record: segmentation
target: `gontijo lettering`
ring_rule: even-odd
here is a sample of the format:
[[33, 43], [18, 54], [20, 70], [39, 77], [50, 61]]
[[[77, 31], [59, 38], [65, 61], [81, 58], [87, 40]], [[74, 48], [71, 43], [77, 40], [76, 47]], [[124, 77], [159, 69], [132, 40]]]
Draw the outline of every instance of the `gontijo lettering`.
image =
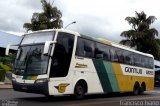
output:
[[154, 75], [154, 72], [152, 71], [148, 71], [147, 69], [146, 74], [153, 75]]
[[125, 67], [125, 72], [131, 73], [142, 74], [142, 69], [140, 69], [138, 70], [137, 68]]

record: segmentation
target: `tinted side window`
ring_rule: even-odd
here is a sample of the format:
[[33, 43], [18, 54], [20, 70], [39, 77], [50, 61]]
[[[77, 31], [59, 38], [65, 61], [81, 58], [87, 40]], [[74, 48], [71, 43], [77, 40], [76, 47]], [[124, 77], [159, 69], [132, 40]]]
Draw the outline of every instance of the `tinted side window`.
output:
[[74, 36], [71, 34], [60, 32], [59, 33], [57, 39], [57, 43], [60, 45], [62, 45], [67, 53], [72, 52], [74, 40]]
[[125, 60], [123, 53], [124, 55], [124, 50], [120, 49], [116, 49], [116, 51], [115, 51], [117, 55], [118, 59], [118, 62], [123, 63], [124, 63], [124, 58]]
[[77, 42], [76, 55], [80, 56], [84, 56], [84, 40], [80, 38], [79, 39], [78, 37]]
[[110, 50], [111, 56], [111, 61], [116, 62], [118, 62], [118, 58], [117, 53], [116, 54], [117, 49], [113, 47], [112, 46]]
[[141, 56], [141, 63], [142, 67], [144, 67], [148, 68], [149, 64], [148, 57], [144, 56]]
[[141, 56], [141, 63], [142, 67], [149, 68], [151, 68], [152, 70], [153, 66], [153, 59], [149, 57], [143, 56]]
[[84, 55], [85, 57], [89, 57], [93, 58], [94, 56], [95, 43], [92, 41], [88, 40], [84, 40]]
[[138, 54], [134, 54], [134, 65], [138, 66], [142, 66], [141, 59], [141, 55]]
[[110, 48], [109, 50], [110, 47], [104, 44], [98, 43], [96, 43], [95, 54], [95, 58], [98, 59], [103, 59], [108, 61], [109, 59], [110, 61], [110, 51], [109, 53]]
[[152, 58], [148, 58], [148, 61], [149, 65], [148, 63], [149, 68], [153, 69], [154, 63]]
[[69, 69], [72, 55], [74, 40], [74, 35], [68, 33], [60, 32], [58, 34], [57, 40], [57, 44], [56, 42], [55, 47], [53, 55], [51, 58], [52, 58], [50, 74], [50, 77], [63, 77], [67, 76]]
[[78, 38], [77, 46], [76, 55], [81, 56], [92, 58], [94, 57], [94, 55], [95, 43], [93, 41], [81, 38]]
[[124, 51], [123, 53], [124, 57], [124, 63], [132, 65], [133, 63], [133, 53], [128, 51]]

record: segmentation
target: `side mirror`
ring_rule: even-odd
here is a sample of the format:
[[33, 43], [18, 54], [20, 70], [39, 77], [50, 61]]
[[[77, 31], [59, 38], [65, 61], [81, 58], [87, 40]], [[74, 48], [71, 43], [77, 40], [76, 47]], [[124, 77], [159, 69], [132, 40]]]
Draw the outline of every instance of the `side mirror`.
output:
[[51, 44], [55, 44], [57, 42], [55, 41], [46, 41], [45, 44], [44, 48], [43, 55], [47, 55], [49, 51], [49, 48]]
[[19, 46], [19, 44], [12, 45], [8, 44], [5, 51], [5, 55], [8, 56], [9, 54], [10, 45], [11, 46]]
[[9, 50], [11, 45], [9, 44], [8, 44], [5, 51], [5, 55], [8, 56], [9, 54]]

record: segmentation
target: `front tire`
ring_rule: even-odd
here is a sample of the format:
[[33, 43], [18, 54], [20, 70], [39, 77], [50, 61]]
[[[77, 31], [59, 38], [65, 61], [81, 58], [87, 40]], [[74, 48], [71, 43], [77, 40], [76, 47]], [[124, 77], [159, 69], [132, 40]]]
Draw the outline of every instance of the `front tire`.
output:
[[83, 99], [85, 95], [85, 86], [81, 83], [77, 83], [74, 90], [74, 97], [77, 99]]

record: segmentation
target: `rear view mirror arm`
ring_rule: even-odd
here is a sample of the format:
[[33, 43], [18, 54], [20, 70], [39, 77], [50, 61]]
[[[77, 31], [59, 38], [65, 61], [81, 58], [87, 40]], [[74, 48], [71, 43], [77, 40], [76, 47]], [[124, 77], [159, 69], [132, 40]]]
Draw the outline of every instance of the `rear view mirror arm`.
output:
[[5, 51], [5, 55], [8, 56], [9, 54], [9, 50], [11, 46], [19, 46], [19, 44], [14, 44], [12, 45], [8, 44]]

